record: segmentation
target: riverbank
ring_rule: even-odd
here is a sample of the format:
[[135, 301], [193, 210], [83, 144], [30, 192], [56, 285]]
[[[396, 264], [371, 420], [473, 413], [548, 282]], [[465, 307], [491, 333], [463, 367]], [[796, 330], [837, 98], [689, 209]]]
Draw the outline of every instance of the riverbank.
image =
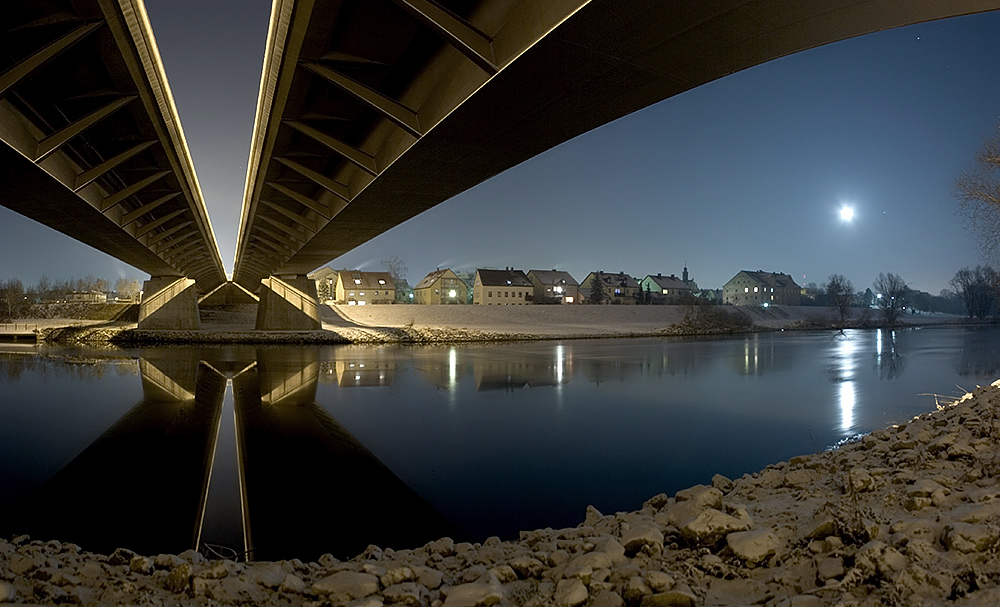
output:
[[1000, 417], [1000, 381], [937, 410], [830, 451], [791, 458], [735, 480], [717, 476], [670, 496], [654, 495], [635, 511], [604, 514], [590, 507], [575, 528], [524, 531], [516, 541], [487, 540], [479, 544], [455, 543], [446, 537], [419, 547], [372, 547], [347, 562], [325, 555], [316, 562], [291, 561], [251, 563], [207, 559], [192, 551], [179, 555], [136, 555], [123, 548], [110, 555], [97, 555], [47, 538], [0, 540], [0, 602], [57, 604], [216, 605], [403, 605], [445, 607], [492, 605], [620, 606], [701, 605], [829, 606], [926, 605], [986, 606], [1000, 602]]
[[[197, 331], [139, 331], [134, 324], [119, 320], [76, 322], [76, 326], [39, 328], [40, 340], [63, 342], [111, 342], [123, 345], [171, 343], [265, 343], [354, 344], [491, 342], [499, 341], [718, 335], [726, 335], [756, 331], [824, 329], [837, 328], [833, 310], [818, 307], [774, 306], [770, 308], [718, 306], [428, 306], [406, 305], [358, 306], [320, 306], [322, 329], [314, 331], [254, 331], [256, 308], [252, 305], [216, 307], [202, 310], [202, 329]], [[901, 318], [901, 326], [961, 323], [966, 319], [951, 316], [907, 315]], [[875, 327], [872, 316], [858, 312], [847, 327]]]

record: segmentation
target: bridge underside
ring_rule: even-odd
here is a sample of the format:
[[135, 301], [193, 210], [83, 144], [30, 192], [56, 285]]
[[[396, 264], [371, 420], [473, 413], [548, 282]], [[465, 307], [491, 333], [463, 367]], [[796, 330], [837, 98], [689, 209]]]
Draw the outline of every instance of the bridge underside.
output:
[[718, 78], [788, 54], [859, 35], [923, 21], [1000, 8], [998, 0], [957, 0], [946, 3], [902, 3], [892, 0], [837, 0], [819, 3], [794, 0], [700, 0], [696, 2], [544, 0], [462, 2], [415, 0], [384, 2], [318, 0], [275, 3], [247, 182], [234, 279], [252, 290], [269, 274], [305, 274], [423, 211], [531, 157], [609, 121]]

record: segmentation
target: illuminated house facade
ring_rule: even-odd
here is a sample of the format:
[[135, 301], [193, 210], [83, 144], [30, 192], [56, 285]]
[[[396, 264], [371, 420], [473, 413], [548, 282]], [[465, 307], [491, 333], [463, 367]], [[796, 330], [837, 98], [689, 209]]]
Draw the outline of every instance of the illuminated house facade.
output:
[[414, 297], [414, 303], [427, 305], [438, 304], [467, 304], [467, 286], [451, 269], [447, 269], [433, 271], [424, 277], [413, 289]]
[[534, 303], [549, 303], [570, 304], [579, 302], [579, 283], [567, 272], [554, 270], [530, 270], [527, 275], [533, 286]]
[[581, 296], [586, 304], [592, 289], [593, 282], [599, 274], [604, 286], [604, 303], [633, 304], [637, 303], [636, 298], [640, 291], [640, 285], [633, 277], [623, 272], [616, 273], [600, 272], [589, 273], [580, 285]]
[[386, 304], [395, 302], [395, 286], [391, 275], [387, 272], [366, 272], [345, 269], [338, 272], [335, 289], [335, 299], [337, 303], [351, 305]]
[[738, 305], [799, 305], [801, 290], [790, 275], [763, 271], [744, 271], [739, 272], [723, 286], [723, 303]]
[[508, 268], [503, 270], [483, 269], [477, 269], [475, 278], [473, 303], [477, 305], [524, 305], [532, 303], [533, 297], [533, 285], [523, 271]]
[[670, 302], [675, 301], [685, 295], [690, 295], [693, 291], [687, 281], [674, 275], [664, 276], [660, 273], [656, 275], [648, 275], [639, 283], [643, 292], [649, 292], [654, 300], [660, 300]]

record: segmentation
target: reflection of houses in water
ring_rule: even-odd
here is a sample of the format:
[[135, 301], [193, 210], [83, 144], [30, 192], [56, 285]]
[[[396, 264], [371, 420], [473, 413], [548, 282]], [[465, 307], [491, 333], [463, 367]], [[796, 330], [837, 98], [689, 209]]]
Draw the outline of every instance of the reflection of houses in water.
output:
[[340, 387], [354, 387], [387, 386], [392, 384], [395, 378], [396, 366], [394, 358], [390, 356], [384, 356], [381, 350], [376, 349], [352, 347], [337, 348], [334, 353], [336, 360], [319, 362], [319, 380], [325, 384], [335, 383]]
[[493, 357], [477, 356], [473, 358], [473, 374], [478, 391], [501, 390], [509, 391], [526, 387], [557, 386], [570, 382], [572, 374], [572, 358], [565, 355], [564, 346], [558, 344], [554, 355], [516, 353], [511, 352], [502, 357]]
[[451, 346], [446, 348], [422, 348], [420, 352], [414, 354], [412, 363], [413, 367], [424, 380], [440, 389], [453, 390], [457, 388], [459, 382], [468, 372], [468, 365], [467, 348], [463, 348], [461, 357], [457, 347]]
[[791, 370], [797, 360], [799, 347], [791, 343], [783, 343], [780, 347], [776, 347], [774, 337], [770, 335], [754, 334], [745, 338], [742, 343], [734, 343], [735, 351], [728, 354], [727, 359], [731, 365], [739, 374], [747, 376], [758, 376], [774, 372]]

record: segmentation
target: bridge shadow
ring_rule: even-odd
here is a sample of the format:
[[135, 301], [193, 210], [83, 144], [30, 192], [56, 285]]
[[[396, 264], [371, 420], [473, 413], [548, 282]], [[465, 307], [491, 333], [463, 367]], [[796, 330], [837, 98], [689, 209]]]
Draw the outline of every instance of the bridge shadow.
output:
[[[201, 351], [193, 357], [166, 350], [144, 352], [139, 361], [143, 398], [98, 438], [38, 488], [0, 503], [0, 534], [27, 533], [38, 539], [59, 538], [105, 554], [123, 546], [143, 554], [178, 553], [191, 548], [202, 550], [220, 534], [206, 527], [219, 523], [218, 504], [224, 505], [222, 526], [237, 529], [228, 547], [235, 556], [258, 560], [315, 559], [327, 552], [341, 558], [356, 556], [370, 544], [408, 548], [444, 536], [460, 537], [458, 530], [408, 486], [315, 401], [320, 368], [318, 349], [261, 349]], [[232, 398], [226, 394], [231, 380]]]

